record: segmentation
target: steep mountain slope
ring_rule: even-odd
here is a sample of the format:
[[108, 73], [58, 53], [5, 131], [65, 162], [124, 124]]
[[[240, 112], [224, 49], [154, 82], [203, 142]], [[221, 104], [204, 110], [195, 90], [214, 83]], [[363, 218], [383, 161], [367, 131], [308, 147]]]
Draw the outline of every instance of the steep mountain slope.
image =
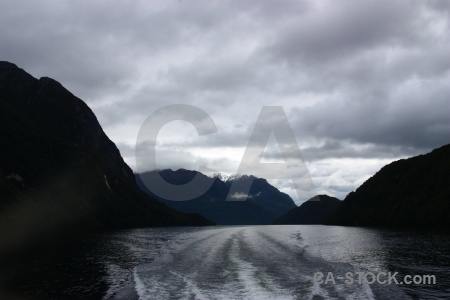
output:
[[[224, 225], [270, 224], [274, 220], [283, 214], [296, 206], [292, 199], [288, 196], [269, 184], [265, 179], [258, 178], [251, 176], [245, 176], [234, 177], [224, 181], [220, 176], [208, 179], [204, 174], [194, 171], [180, 169], [176, 171], [168, 170], [160, 171], [161, 176], [168, 182], [174, 184], [184, 184], [190, 181], [197, 173], [205, 179], [213, 182], [211, 188], [204, 194], [196, 199], [185, 201], [170, 201], [158, 198], [163, 203], [177, 210], [189, 213], [199, 213], [217, 224]], [[236, 182], [242, 183], [253, 180], [250, 191], [249, 196], [246, 200], [226, 201], [231, 185]], [[142, 190], [151, 195], [153, 193], [143, 184], [142, 179], [151, 174], [151, 172], [136, 175], [138, 185]]]
[[84, 102], [73, 95], [60, 84], [49, 78], [36, 79], [13, 64], [6, 62], [0, 62], [0, 232], [4, 242], [8, 237], [17, 241], [58, 231], [107, 228], [121, 228], [141, 226], [157, 226], [207, 224], [209, 222], [198, 216], [191, 216], [177, 212], [163, 205], [141, 192], [136, 185], [133, 173], [123, 160], [116, 146], [104, 133], [94, 114]]
[[450, 187], [449, 183], [450, 173], [450, 144], [434, 150], [427, 154], [397, 161], [384, 167], [355, 191], [350, 193], [345, 199], [335, 214], [330, 217], [327, 223], [341, 225], [421, 226], [450, 226]]
[[282, 224], [324, 224], [325, 220], [331, 215], [336, 212], [337, 209], [342, 202], [342, 201], [336, 198], [325, 195], [319, 195], [314, 197], [303, 203], [298, 207], [292, 209], [282, 216], [274, 221], [273, 224], [281, 225]]

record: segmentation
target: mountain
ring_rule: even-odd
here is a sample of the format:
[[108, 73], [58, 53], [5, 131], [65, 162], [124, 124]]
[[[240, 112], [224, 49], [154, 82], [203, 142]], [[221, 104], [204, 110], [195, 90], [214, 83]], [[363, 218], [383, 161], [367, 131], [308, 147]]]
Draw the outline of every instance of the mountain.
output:
[[[161, 202], [177, 210], [188, 213], [198, 213], [220, 225], [239, 225], [262, 224], [270, 224], [277, 218], [296, 206], [292, 199], [286, 194], [281, 192], [270, 184], [264, 179], [246, 175], [240, 176], [233, 176], [224, 181], [222, 176], [215, 176], [211, 178], [199, 172], [182, 169], [174, 171], [168, 169], [159, 171], [162, 178], [172, 184], [184, 184], [190, 181], [197, 174], [206, 181], [213, 181], [210, 189], [200, 197], [186, 201], [171, 201], [157, 197]], [[243, 184], [252, 180], [252, 183], [248, 198], [235, 201], [226, 201], [232, 183]], [[141, 189], [150, 195], [154, 194], [146, 187], [142, 180], [150, 177], [157, 170], [136, 175], [137, 182]]]
[[279, 225], [284, 224], [324, 224], [325, 220], [331, 215], [335, 213], [342, 201], [336, 198], [325, 195], [319, 195], [312, 198], [303, 203], [298, 207], [292, 209], [274, 221], [273, 224]]
[[163, 205], [140, 191], [136, 184], [133, 172], [125, 163], [115, 145], [105, 134], [91, 109], [81, 100], [73, 95], [59, 83], [47, 77], [36, 79], [12, 63], [0, 61], [0, 232], [4, 246], [7, 240], [18, 242], [31, 237], [35, 238], [57, 231], [123, 228], [147, 226], [191, 225], [211, 224], [199, 215], [189, 215], [177, 212]]
[[397, 161], [387, 165], [360, 186], [355, 192], [351, 192], [345, 199], [334, 215], [329, 218], [328, 224], [345, 225], [378, 226], [450, 226], [450, 187], [449, 183], [450, 173], [450, 145], [445, 145], [427, 154]]

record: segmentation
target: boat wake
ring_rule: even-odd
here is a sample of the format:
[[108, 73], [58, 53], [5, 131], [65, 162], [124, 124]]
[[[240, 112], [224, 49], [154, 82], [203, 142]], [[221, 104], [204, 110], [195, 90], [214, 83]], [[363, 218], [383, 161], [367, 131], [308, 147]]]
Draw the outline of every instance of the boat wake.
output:
[[374, 295], [370, 285], [364, 284], [347, 285], [342, 283], [324, 285], [316, 283], [313, 277], [316, 272], [341, 274], [358, 271], [349, 263], [330, 262], [311, 254], [300, 232], [284, 232], [280, 230], [271, 230], [265, 226], [253, 227], [225, 227], [185, 233], [173, 243], [168, 251], [151, 263], [137, 265], [134, 270], [135, 288], [140, 299], [330, 299], [373, 299]]

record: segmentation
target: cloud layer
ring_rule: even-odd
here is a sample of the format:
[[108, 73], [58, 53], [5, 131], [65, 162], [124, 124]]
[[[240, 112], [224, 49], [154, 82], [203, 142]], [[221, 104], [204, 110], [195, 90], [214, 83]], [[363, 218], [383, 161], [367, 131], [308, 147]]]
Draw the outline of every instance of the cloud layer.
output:
[[[393, 160], [426, 152], [435, 147], [449, 143], [450, 123], [450, 61], [448, 53], [450, 46], [450, 3], [445, 0], [417, 1], [413, 0], [385, 1], [366, 0], [320, 1], [192, 1], [13, 1], [0, 1], [0, 59], [11, 61], [37, 77], [48, 76], [56, 79], [91, 107], [110, 138], [115, 141], [129, 164], [135, 169], [134, 150], [137, 134], [146, 117], [157, 109], [169, 104], [192, 104], [206, 111], [216, 123], [218, 132], [212, 135], [199, 137], [194, 128], [185, 122], [177, 121], [164, 127], [158, 137], [157, 160], [160, 167], [193, 168], [203, 165], [228, 174], [236, 172], [262, 106], [283, 106], [316, 186], [317, 190], [342, 198], [385, 164]], [[273, 147], [267, 147], [267, 158], [280, 158]], [[279, 181], [278, 187], [294, 195], [293, 189]]]

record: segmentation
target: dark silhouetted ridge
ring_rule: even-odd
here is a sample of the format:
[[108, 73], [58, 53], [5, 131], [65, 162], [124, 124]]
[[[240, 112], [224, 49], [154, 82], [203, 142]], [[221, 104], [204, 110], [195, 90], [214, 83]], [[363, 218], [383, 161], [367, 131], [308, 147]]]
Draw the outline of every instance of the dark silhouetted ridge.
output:
[[138, 188], [132, 171], [122, 158], [115, 144], [106, 136], [93, 112], [83, 101], [76, 97], [55, 80], [46, 77], [36, 79], [10, 62], [0, 62], [0, 232], [4, 238], [10, 235], [16, 241], [26, 241], [29, 237], [38, 238], [55, 231], [61, 231], [124, 228], [143, 226], [198, 225], [210, 223], [198, 215], [189, 215], [175, 211], [143, 193]]
[[351, 192], [345, 199], [335, 214], [330, 217], [327, 223], [341, 225], [380, 226], [450, 226], [450, 187], [449, 183], [450, 173], [450, 144], [436, 149], [427, 154], [397, 161], [387, 165], [360, 186], [355, 192]]
[[279, 218], [272, 223], [278, 225], [299, 224], [323, 224], [329, 216], [335, 213], [342, 201], [336, 198], [325, 195], [318, 195], [301, 204], [299, 207], [295, 207]]

